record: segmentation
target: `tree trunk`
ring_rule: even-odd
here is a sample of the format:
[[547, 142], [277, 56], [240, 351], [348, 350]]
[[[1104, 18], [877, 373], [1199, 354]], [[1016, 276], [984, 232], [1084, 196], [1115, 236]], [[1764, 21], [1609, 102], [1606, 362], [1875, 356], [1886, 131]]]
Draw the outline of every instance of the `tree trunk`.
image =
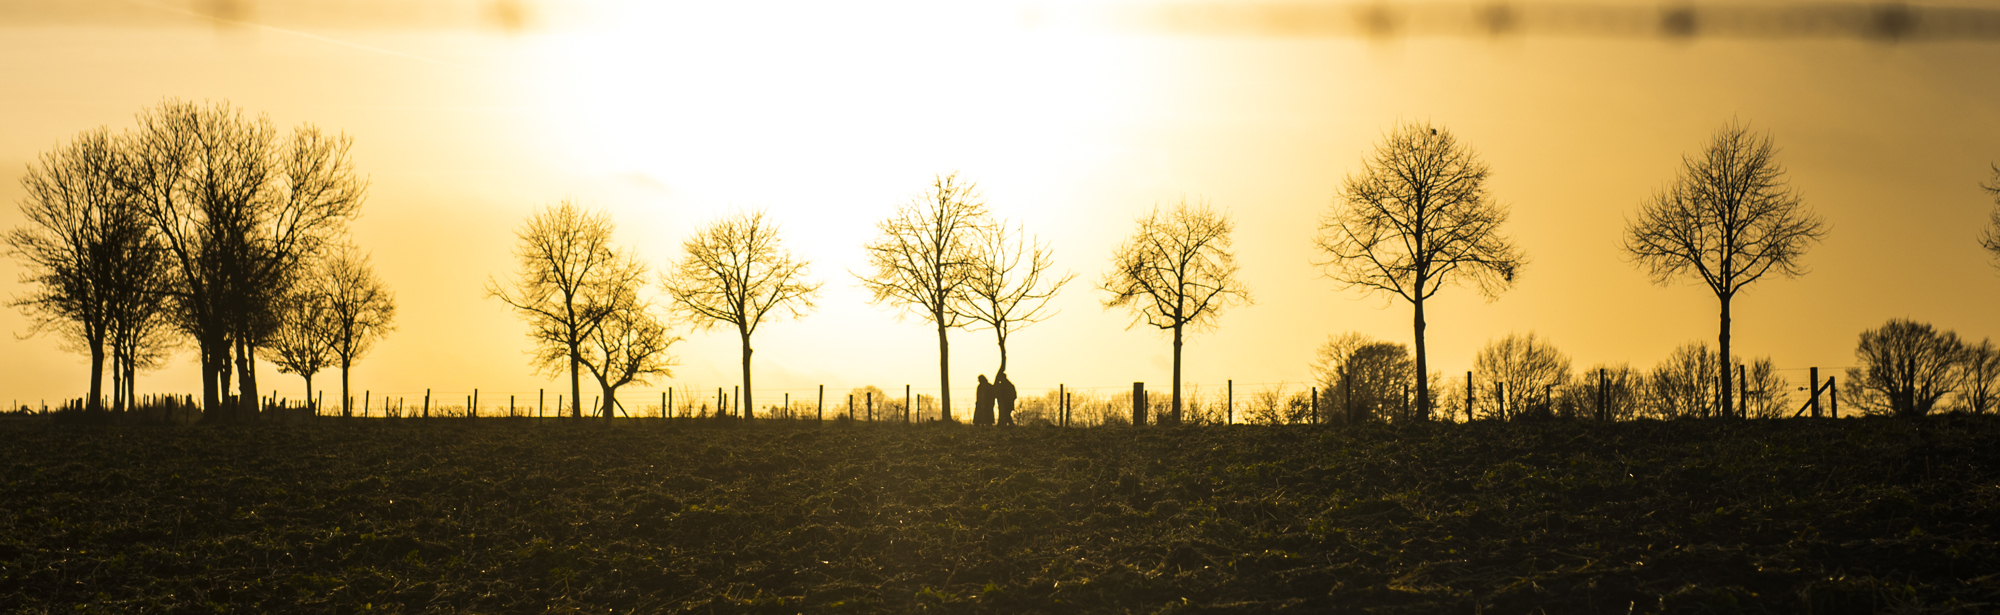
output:
[[225, 336], [218, 336], [219, 338], [210, 350], [212, 354], [210, 358], [214, 363], [215, 375], [212, 384], [217, 390], [216, 404], [209, 411], [216, 422], [229, 422], [235, 418], [235, 405], [230, 394], [233, 370], [233, 361], [231, 355], [232, 342]]
[[[1416, 413], [1427, 420], [1431, 415], [1430, 393], [1428, 389], [1428, 368], [1425, 336], [1427, 324], [1425, 318], [1422, 294], [1418, 292], [1413, 302], [1414, 310], [1415, 357], [1416, 377]], [[1418, 288], [1421, 292], [1422, 284], [1420, 280]], [[1468, 415], [1471, 410], [1468, 405]]]
[[91, 371], [88, 398], [84, 407], [91, 411], [102, 410], [103, 375], [105, 359], [104, 341], [100, 334], [89, 340], [91, 359], [90, 357]]
[[312, 410], [313, 414], [317, 414], [318, 410], [313, 392], [312, 381], [312, 374], [307, 373], [302, 375], [305, 382], [305, 396], [306, 407]]
[[1182, 417], [1182, 355], [1184, 322], [1173, 326], [1173, 369], [1171, 425], [1179, 425]]
[[998, 327], [995, 328], [1000, 360], [996, 375], [1005, 373], [1007, 368], [1007, 356], [1006, 337], [1004, 333], [1000, 333]]
[[351, 400], [349, 390], [349, 370], [351, 363], [343, 359], [341, 367], [341, 394], [342, 418], [351, 417]]
[[253, 420], [258, 417], [260, 400], [255, 380], [254, 357], [251, 344], [243, 337], [239, 336], [236, 344], [239, 387], [239, 418], [245, 420]]
[[1719, 362], [1721, 389], [1718, 394], [1719, 404], [1716, 416], [1736, 416], [1732, 403], [1731, 378], [1731, 322], [1730, 307], [1731, 297], [1727, 294], [1719, 294], [1720, 304]]
[[951, 403], [949, 381], [949, 356], [947, 330], [942, 314], [934, 314], [938, 333], [940, 369], [940, 382], [941, 386], [940, 399], [941, 421], [949, 423], [954, 421], [951, 411]]
[[570, 364], [571, 395], [572, 405], [572, 418], [581, 419], [579, 368], [580, 364], [579, 351], [575, 345], [571, 345], [569, 354]]
[[609, 424], [614, 418], [615, 402], [615, 391], [617, 387], [609, 385], [600, 378], [600, 384], [603, 394], [603, 404], [601, 410], [603, 416]]
[[753, 351], [750, 341], [750, 333], [739, 326], [741, 345], [742, 395], [742, 415], [745, 419], [754, 417], [754, 406], [752, 402], [752, 376], [751, 363]]

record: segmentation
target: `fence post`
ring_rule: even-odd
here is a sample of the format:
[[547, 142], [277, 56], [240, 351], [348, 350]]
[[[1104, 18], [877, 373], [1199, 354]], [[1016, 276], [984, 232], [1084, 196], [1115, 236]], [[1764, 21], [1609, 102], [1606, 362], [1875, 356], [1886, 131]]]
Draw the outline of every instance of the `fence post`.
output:
[[371, 391], [364, 390], [363, 418], [366, 418], [371, 399]]
[[1466, 414], [1466, 420], [1469, 424], [1473, 419], [1473, 410], [1475, 398], [1474, 391], [1473, 371], [1468, 371], [1466, 377], [1466, 404], [1465, 408]]
[[666, 416], [671, 418], [671, 413], [670, 409], [673, 404], [673, 389], [670, 387], [666, 392], [666, 406], [668, 410]]
[[873, 414], [872, 395], [873, 391], [868, 391], [863, 395], [865, 396], [866, 412], [867, 420], [873, 423], [874, 419]]
[[478, 400], [479, 393], [477, 387], [473, 391], [471, 398], [470, 406], [468, 410], [468, 418], [473, 418], [477, 416]]
[[1066, 387], [1063, 383], [1059, 383], [1058, 388], [1058, 412], [1057, 421], [1058, 425], [1064, 427], [1068, 426], [1068, 409]]
[[816, 404], [816, 420], [823, 421], [824, 384], [820, 384], [818, 387], [818, 400]]
[[912, 401], [912, 389], [910, 384], [906, 384], [906, 390], [903, 422], [909, 423], [912, 415], [911, 405]]
[[1745, 366], [1739, 363], [1737, 378], [1739, 386], [1738, 396], [1739, 406], [1738, 418], [1748, 418], [1747, 413], [1747, 383]]
[[853, 408], [852, 407], [853, 396], [851, 393], [847, 395], [847, 400], [846, 413], [848, 420], [852, 421], [854, 418]]
[[508, 417], [512, 418], [516, 415], [515, 404], [515, 395], [510, 394], [509, 399], [509, 406], [508, 404], [509, 412]]
[[1819, 401], [1819, 396], [1821, 389], [1817, 366], [1809, 368], [1809, 376], [1811, 383], [1809, 387], [1810, 392], [1809, 401], [1812, 418], [1821, 418], [1821, 413]]
[[1319, 408], [1319, 397], [1317, 387], [1311, 387], [1311, 399], [1309, 403], [1314, 423], [1317, 424], [1323, 423]]
[[1498, 401], [1501, 419], [1504, 421], [1509, 420], [1509, 407], [1506, 389], [1504, 382], [1496, 382], [1496, 394]]
[[430, 403], [431, 390], [427, 388], [426, 391], [423, 404], [423, 417], [428, 419], [428, 410]]
[[1836, 381], [1836, 376], [1829, 376], [1827, 380], [1827, 387], [1830, 399], [1830, 409], [1829, 418], [1838, 418], [1838, 401]]
[[543, 418], [544, 414], [543, 409], [545, 405], [545, 389], [538, 389], [537, 416], [538, 419]]
[[1226, 381], [1226, 424], [1233, 424], [1233, 378]]
[[1145, 425], [1146, 415], [1146, 406], [1144, 382], [1133, 382], [1132, 405], [1132, 423], [1136, 427]]
[[1609, 421], [1608, 401], [1609, 397], [1608, 392], [1608, 370], [1604, 368], [1600, 368], [1598, 374], [1598, 421]]

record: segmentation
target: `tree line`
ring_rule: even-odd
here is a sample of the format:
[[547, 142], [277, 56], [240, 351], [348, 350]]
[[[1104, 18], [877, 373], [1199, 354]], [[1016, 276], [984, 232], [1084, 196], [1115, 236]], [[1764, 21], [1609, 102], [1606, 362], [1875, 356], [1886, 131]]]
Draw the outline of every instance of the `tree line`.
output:
[[[103, 363], [112, 363], [114, 409], [131, 403], [137, 370], [157, 366], [180, 344], [192, 340], [202, 364], [205, 420], [230, 420], [256, 411], [255, 357], [307, 380], [328, 366], [342, 369], [341, 407], [348, 413], [347, 372], [393, 324], [394, 300], [360, 252], [344, 240], [367, 191], [347, 157], [351, 139], [305, 124], [285, 133], [226, 105], [169, 101], [139, 114], [139, 127], [118, 135], [99, 127], [44, 155], [24, 178], [27, 224], [6, 236], [32, 290], [14, 301], [36, 324], [91, 355], [90, 407], [100, 406]], [[1773, 401], [1734, 395], [1783, 387], [1766, 358], [1744, 365], [1732, 346], [1731, 300], [1766, 276], [1794, 277], [1806, 273], [1804, 254], [1830, 230], [1787, 182], [1774, 140], [1734, 121], [1722, 127], [1625, 225], [1623, 252], [1656, 283], [1697, 279], [1718, 299], [1717, 349], [1690, 345], [1650, 374], [1605, 365], [1574, 379], [1566, 359], [1533, 334], [1499, 339], [1480, 352], [1468, 381], [1498, 383], [1490, 407], [1468, 383], [1463, 405], [1428, 364], [1425, 302], [1447, 287], [1469, 287], [1492, 300], [1513, 286], [1530, 261], [1503, 231], [1509, 213], [1487, 189], [1491, 168], [1448, 130], [1422, 121], [1396, 125], [1345, 180], [1318, 224], [1316, 264], [1338, 287], [1400, 298], [1412, 307], [1411, 346], [1348, 335], [1328, 341], [1313, 368], [1332, 407], [1347, 417], [1433, 418], [1446, 411], [1509, 418], [1557, 411], [1564, 403], [1556, 391], [1588, 379], [1602, 408], [1612, 394], [1676, 405], [1652, 414], [1708, 416], [1764, 414]], [[564, 201], [539, 209], [517, 232], [515, 275], [489, 280], [486, 291], [528, 320], [536, 368], [570, 378], [571, 417], [582, 417], [582, 374], [596, 379], [603, 418], [614, 414], [617, 388], [672, 374], [675, 315], [696, 329], [731, 329], [739, 338], [743, 415], [753, 413], [753, 335], [764, 321], [810, 314], [823, 284], [811, 276], [809, 261], [785, 249], [778, 224], [762, 211], [737, 211], [698, 228], [684, 241], [679, 259], [657, 270], [614, 243], [609, 215]], [[1009, 335], [1057, 314], [1051, 302], [1076, 276], [1057, 271], [1050, 245], [991, 212], [974, 182], [943, 174], [877, 224], [878, 236], [864, 245], [868, 270], [851, 273], [878, 303], [917, 317], [938, 333], [940, 420], [951, 421], [949, 330], [991, 330], [1005, 374]], [[1253, 301], [1234, 260], [1231, 216], [1202, 201], [1184, 201], [1141, 216], [1095, 285], [1106, 309], [1121, 308], [1173, 340], [1173, 394], [1162, 423], [1182, 419], [1182, 349], [1187, 335], [1214, 327], [1225, 310]], [[1940, 357], [1930, 374], [1992, 371], [1953, 337], [1915, 345], [1912, 322], [1864, 333], [1861, 355], [1908, 363], [1912, 354]], [[1880, 398], [1899, 412], [1935, 403], [1936, 390], [1880, 385]], [[2000, 208], [1980, 244], [2000, 256]], [[1858, 386], [1911, 379], [1863, 372], [1848, 376]], [[1988, 190], [2000, 196], [2000, 166]]]

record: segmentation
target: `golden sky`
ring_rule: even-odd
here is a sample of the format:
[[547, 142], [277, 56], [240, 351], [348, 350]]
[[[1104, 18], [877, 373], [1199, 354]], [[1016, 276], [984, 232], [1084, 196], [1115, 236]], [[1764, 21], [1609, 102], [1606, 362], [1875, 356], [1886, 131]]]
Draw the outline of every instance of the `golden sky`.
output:
[[[1578, 368], [1606, 361], [1650, 368], [1677, 345], [1716, 337], [1716, 301], [1696, 281], [1655, 286], [1618, 251], [1624, 220], [1724, 123], [1736, 118], [1775, 136], [1793, 184], [1833, 230], [1809, 255], [1810, 275], [1758, 282], [1734, 302], [1738, 353], [1773, 357], [1781, 368], [1851, 366], [1857, 333], [1897, 316], [1926, 321], [1976, 339], [1994, 335], [2000, 276], [1975, 241], [1994, 203], [1979, 187], [2000, 155], [2000, 43], [1975, 40], [1884, 43], [1848, 38], [1395, 37], [1168, 31], [1104, 23], [1071, 4], [876, 2], [213, 3], [17, 0], [0, 19], [0, 225], [19, 225], [20, 177], [31, 160], [87, 128], [129, 128], [134, 114], [167, 98], [225, 101], [288, 126], [307, 121], [354, 137], [353, 161], [373, 185], [353, 235], [398, 297], [398, 328], [353, 373], [357, 392], [454, 400], [479, 387], [483, 402], [567, 384], [531, 370], [524, 324], [481, 288], [512, 275], [513, 232], [535, 208], [568, 197], [611, 212], [624, 243], [661, 268], [695, 226], [737, 208], [768, 208], [826, 290], [810, 317], [768, 325], [756, 335], [759, 401], [866, 385], [935, 389], [935, 333], [918, 319], [872, 304], [855, 282], [875, 223], [941, 173], [956, 171], [980, 184], [992, 210], [1052, 243], [1059, 265], [1079, 276], [1058, 300], [1062, 314], [1010, 338], [1010, 374], [1028, 394], [1060, 383], [1112, 392], [1137, 381], [1167, 387], [1169, 337], [1104, 308], [1095, 284], [1115, 246], [1151, 206], [1201, 198], [1236, 216], [1237, 257], [1257, 303], [1233, 310], [1187, 345], [1186, 379], [1211, 390], [1305, 380], [1317, 344], [1349, 330], [1409, 343], [1409, 305], [1336, 289], [1311, 263], [1316, 223], [1342, 181], [1396, 122], [1416, 119], [1448, 127], [1492, 165], [1491, 191], [1514, 212], [1506, 229], [1531, 260], [1517, 286], [1490, 303], [1469, 289], [1448, 289], [1429, 305], [1432, 369], [1462, 375], [1479, 346], [1511, 331], [1535, 331], [1570, 354]], [[82, 394], [87, 362], [1, 311], [0, 396], [32, 403]], [[735, 336], [683, 329], [674, 386], [711, 390], [735, 383]], [[954, 388], [997, 363], [990, 332], [952, 333]], [[140, 377], [140, 392], [200, 392], [195, 358], [184, 352], [172, 367]], [[297, 398], [302, 382], [264, 366], [261, 388]], [[12, 259], [0, 265], [8, 296], [22, 292]], [[626, 402], [657, 400], [657, 386], [632, 386]], [[333, 373], [314, 383], [338, 391]]]

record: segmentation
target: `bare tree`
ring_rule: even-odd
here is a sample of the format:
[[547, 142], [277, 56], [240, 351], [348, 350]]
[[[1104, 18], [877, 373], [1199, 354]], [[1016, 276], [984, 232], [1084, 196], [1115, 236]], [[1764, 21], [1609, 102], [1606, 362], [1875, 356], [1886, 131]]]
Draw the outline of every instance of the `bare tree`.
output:
[[1657, 366], [1645, 380], [1649, 393], [1646, 411], [1652, 416], [1662, 419], [1708, 417], [1719, 414], [1717, 387], [1720, 381], [1712, 377], [1721, 364], [1714, 351], [1703, 342], [1695, 341], [1679, 347]]
[[1856, 352], [1860, 366], [1848, 369], [1848, 384], [1855, 389], [1854, 404], [1869, 412], [1893, 414], [1897, 416], [1922, 416], [1933, 410], [1940, 399], [1954, 391], [1961, 382], [1960, 365], [1965, 355], [1964, 346], [1953, 331], [1936, 331], [1931, 325], [1903, 319], [1892, 319], [1882, 327], [1861, 332]]
[[634, 298], [646, 275], [645, 267], [631, 253], [619, 251], [612, 244], [613, 225], [607, 214], [583, 210], [568, 199], [537, 212], [517, 234], [519, 241], [515, 251], [519, 273], [511, 292], [489, 279], [487, 294], [509, 305], [529, 321], [536, 363], [544, 370], [559, 371], [566, 364], [571, 386], [571, 418], [581, 418], [580, 383], [585, 345], [604, 323], [639, 305]]
[[996, 224], [982, 233], [976, 248], [978, 266], [971, 278], [962, 311], [996, 334], [1000, 361], [996, 373], [1004, 373], [1007, 368], [1007, 339], [1012, 332], [1052, 317], [1057, 311], [1049, 307], [1050, 300], [1075, 277], [1073, 273], [1058, 276], [1054, 272], [1052, 249], [1030, 237], [1019, 227], [1011, 231], [1003, 224]]
[[1989, 339], [1983, 339], [1977, 344], [1965, 344], [1960, 371], [1961, 381], [1957, 387], [1959, 407], [1970, 413], [1983, 414], [1993, 410], [2000, 393], [1995, 387], [2000, 385], [2000, 347], [1996, 347]]
[[1249, 292], [1237, 277], [1238, 268], [1232, 250], [1233, 221], [1204, 203], [1193, 207], [1184, 201], [1166, 211], [1155, 207], [1147, 217], [1140, 219], [1138, 229], [1115, 251], [1110, 268], [1098, 286], [1112, 296], [1104, 302], [1105, 308], [1126, 307], [1135, 314], [1134, 324], [1142, 323], [1173, 332], [1173, 354], [1172, 395], [1170, 422], [1179, 422], [1182, 408], [1182, 352], [1186, 328], [1211, 326], [1230, 305], [1251, 302]]
[[1525, 334], [1511, 333], [1505, 337], [1491, 341], [1476, 354], [1473, 369], [1475, 380], [1479, 382], [1504, 385], [1504, 399], [1494, 396], [1488, 410], [1488, 415], [1504, 420], [1540, 415], [1552, 415], [1552, 404], [1555, 390], [1567, 384], [1572, 375], [1570, 358], [1544, 339], [1530, 332]]
[[117, 176], [123, 163], [118, 144], [106, 129], [81, 133], [70, 143], [40, 157], [39, 164], [31, 167], [21, 181], [27, 195], [20, 205], [28, 224], [6, 234], [9, 252], [25, 265], [20, 281], [31, 286], [30, 293], [12, 302], [34, 321], [34, 330], [69, 336], [90, 358], [89, 388], [86, 403], [91, 410], [101, 409], [107, 345], [116, 343], [116, 327], [127, 302], [144, 302], [142, 281], [127, 279], [126, 261], [151, 257], [150, 233], [132, 202], [130, 194], [119, 187]]
[[1323, 407], [1331, 417], [1335, 407], [1345, 422], [1353, 423], [1394, 418], [1406, 404], [1406, 396], [1412, 380], [1412, 365], [1409, 351], [1405, 345], [1377, 340], [1361, 334], [1351, 332], [1329, 338], [1319, 349], [1317, 361], [1310, 367], [1320, 386]]
[[367, 256], [348, 246], [323, 263], [317, 283], [323, 290], [327, 306], [326, 343], [341, 371], [340, 405], [343, 417], [351, 416], [352, 404], [349, 376], [352, 365], [372, 350], [375, 342], [394, 329], [395, 297], [375, 274]]
[[[1749, 417], [1760, 418], [1785, 418], [1796, 409], [1789, 407], [1792, 388], [1790, 382], [1779, 374], [1771, 357], [1761, 357], [1749, 363], [1744, 374], [1744, 382], [1739, 388], [1746, 398], [1742, 403], [1744, 414]], [[1744, 365], [1738, 360], [1739, 367]]]
[[1413, 305], [1417, 416], [1429, 418], [1432, 403], [1426, 376], [1429, 372], [1424, 302], [1448, 284], [1471, 284], [1490, 299], [1511, 286], [1526, 257], [1499, 232], [1509, 212], [1491, 199], [1485, 186], [1490, 170], [1470, 149], [1460, 145], [1449, 131], [1414, 122], [1397, 127], [1377, 149], [1360, 174], [1348, 176], [1334, 210], [1322, 218], [1317, 245], [1328, 260], [1316, 263], [1340, 286], [1399, 296]]
[[602, 417], [611, 420], [617, 407], [616, 390], [630, 383], [649, 384], [653, 376], [671, 376], [675, 358], [668, 353], [670, 346], [682, 339], [668, 334], [666, 327], [653, 313], [652, 306], [640, 302], [636, 296], [629, 293], [617, 300], [619, 304], [589, 335], [580, 349], [580, 360], [598, 381], [602, 392]]
[[[1640, 211], [1638, 220], [1628, 222], [1624, 249], [1660, 285], [1689, 273], [1700, 278], [1720, 301], [1719, 357], [1732, 357], [1730, 301], [1746, 286], [1773, 272], [1793, 278], [1806, 272], [1802, 260], [1807, 249], [1826, 235], [1826, 223], [1807, 208], [1799, 194], [1787, 185], [1772, 137], [1751, 134], [1746, 126], [1733, 122], [1718, 131], [1700, 157], [1685, 157], [1682, 172], [1673, 185], [1655, 195]], [[1727, 413], [1732, 406], [1730, 362], [1717, 360], [1720, 407]]]
[[676, 307], [705, 329], [725, 324], [734, 326], [741, 344], [742, 396], [743, 418], [752, 418], [754, 412], [751, 361], [753, 352], [751, 338], [758, 326], [777, 311], [801, 318], [812, 309], [821, 284], [808, 281], [808, 262], [797, 257], [783, 247], [775, 224], [767, 220], [765, 212], [740, 212], [710, 224], [684, 243], [685, 258], [661, 280]]
[[876, 304], [887, 302], [915, 312], [936, 327], [939, 348], [941, 421], [952, 422], [949, 371], [948, 329], [965, 326], [973, 320], [964, 310], [971, 283], [980, 266], [975, 242], [979, 234], [992, 225], [974, 184], [960, 181], [956, 174], [937, 177], [929, 190], [921, 196], [899, 207], [891, 217], [877, 224], [882, 235], [865, 247], [874, 273], [858, 277]]
[[306, 404], [318, 413], [312, 383], [314, 376], [332, 363], [331, 350], [328, 343], [331, 326], [330, 302], [324, 287], [314, 281], [304, 282], [284, 299], [277, 315], [277, 325], [259, 349], [259, 356], [275, 365], [281, 373], [300, 375], [304, 381]]
[[[365, 198], [366, 182], [355, 175], [347, 154], [352, 139], [327, 135], [311, 125], [302, 125], [282, 139], [267, 117], [250, 120], [226, 104], [200, 105], [171, 100], [139, 116], [139, 127], [130, 139], [124, 187], [134, 192], [164, 245], [174, 280], [169, 293], [178, 312], [178, 325], [197, 342], [201, 356], [206, 420], [229, 420], [234, 410], [256, 413], [255, 351], [277, 324], [277, 308], [301, 269], [344, 230]], [[224, 405], [232, 359], [240, 377], [240, 404]]]

